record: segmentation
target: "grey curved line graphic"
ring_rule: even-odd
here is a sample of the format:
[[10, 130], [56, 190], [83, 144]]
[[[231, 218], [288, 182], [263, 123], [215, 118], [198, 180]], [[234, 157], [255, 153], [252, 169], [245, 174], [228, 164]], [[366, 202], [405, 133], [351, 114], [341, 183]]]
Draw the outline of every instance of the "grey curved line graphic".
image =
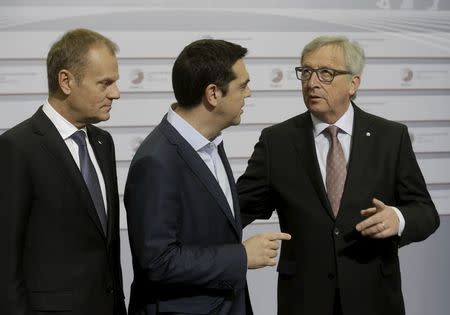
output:
[[434, 30], [427, 25], [418, 25], [417, 23], [413, 23], [405, 20], [400, 22], [396, 21], [390, 21], [384, 24], [383, 26], [389, 27], [390, 29], [399, 31], [410, 32], [420, 33], [424, 34], [433, 33], [441, 31], [442, 30]]
[[[394, 32], [392, 28], [382, 26], [374, 24], [372, 27], [368, 28], [372, 31], [385, 32], [391, 32], [393, 37], [394, 36], [401, 38], [410, 39], [420, 42], [429, 46], [441, 49], [445, 51], [450, 51], [450, 47], [444, 43], [441, 46], [440, 42], [447, 40], [432, 34], [416, 33], [417, 34], [406, 33]], [[370, 24], [369, 22], [366, 24]]]
[[[394, 36], [401, 38], [410, 39], [423, 43], [429, 46], [441, 49], [445, 51], [450, 51], [450, 46], [445, 42], [449, 42], [447, 38], [439, 36], [434, 32], [408, 33], [396, 26], [391, 25], [399, 16], [381, 16], [379, 14], [368, 14], [362, 17], [351, 14], [351, 16], [337, 16], [336, 14], [328, 15], [336, 24], [351, 25], [362, 30], [373, 32], [388, 32]], [[415, 18], [419, 16], [416, 14], [410, 15]], [[448, 27], [442, 31], [450, 32], [449, 31]], [[317, 19], [317, 17], [310, 17], [313, 19]]]
[[394, 36], [407, 39], [411, 39], [425, 44], [429, 46], [441, 49], [445, 51], [450, 51], [450, 46], [445, 43], [449, 40], [433, 33], [407, 33], [398, 31], [398, 27], [394, 27], [387, 25], [380, 25], [378, 21], [374, 22], [367, 20], [364, 26], [359, 26], [362, 28], [366, 28], [372, 31], [386, 32], [390, 32]]
[[3, 27], [4, 30], [19, 31], [24, 31], [28, 30], [39, 31], [58, 30], [71, 28], [80, 26], [89, 27], [102, 31], [109, 30], [115, 30], [128, 31], [132, 30], [171, 31], [202, 31], [207, 30], [212, 31], [291, 31], [297, 29], [301, 30], [308, 27], [308, 31], [316, 31], [333, 30], [343, 32], [358, 32], [359, 30], [349, 25], [337, 25], [334, 21], [320, 20], [311, 21], [307, 16], [288, 16], [266, 12], [249, 12], [245, 11], [239, 12], [228, 10], [207, 11], [177, 10], [141, 10], [101, 13], [89, 15], [80, 15], [68, 17], [52, 16], [41, 17], [39, 21], [20, 25]]
[[439, 25], [450, 26], [450, 18], [446, 19], [448, 20], [440, 19], [435, 18], [437, 17], [422, 16], [418, 16], [416, 17], [408, 17], [402, 18], [404, 17], [399, 17], [398, 20], [402, 20], [407, 19], [416, 22], [426, 22], [431, 24], [432, 25]]

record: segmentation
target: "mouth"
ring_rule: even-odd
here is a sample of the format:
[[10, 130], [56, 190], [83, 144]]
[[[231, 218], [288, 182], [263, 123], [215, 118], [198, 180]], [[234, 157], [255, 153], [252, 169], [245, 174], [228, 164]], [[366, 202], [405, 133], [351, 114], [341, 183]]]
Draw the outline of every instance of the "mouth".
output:
[[308, 101], [313, 103], [317, 102], [320, 102], [323, 98], [319, 96], [315, 95], [311, 95], [307, 98], [310, 100]]

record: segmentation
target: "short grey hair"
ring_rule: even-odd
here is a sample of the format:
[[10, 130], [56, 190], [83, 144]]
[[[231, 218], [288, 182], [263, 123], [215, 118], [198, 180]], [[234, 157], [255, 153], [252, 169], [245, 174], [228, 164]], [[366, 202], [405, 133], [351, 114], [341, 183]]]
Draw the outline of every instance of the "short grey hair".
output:
[[314, 39], [305, 46], [302, 52], [301, 58], [301, 62], [303, 65], [303, 60], [306, 55], [317, 50], [322, 47], [330, 45], [341, 48], [343, 52], [346, 65], [346, 70], [350, 72], [354, 75], [361, 75], [365, 64], [365, 56], [363, 48], [355, 41], [350, 41], [347, 37], [343, 36], [321, 36]]

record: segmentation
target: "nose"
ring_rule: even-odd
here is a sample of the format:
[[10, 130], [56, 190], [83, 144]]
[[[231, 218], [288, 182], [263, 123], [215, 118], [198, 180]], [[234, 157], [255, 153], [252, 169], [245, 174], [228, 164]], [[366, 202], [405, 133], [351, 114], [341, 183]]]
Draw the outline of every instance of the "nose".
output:
[[310, 77], [309, 80], [305, 81], [304, 84], [307, 87], [311, 88], [315, 87], [320, 86], [320, 81], [316, 72], [313, 72]]
[[113, 99], [119, 99], [120, 97], [120, 91], [118, 87], [116, 82], [110, 86], [110, 90], [108, 96], [108, 98]]
[[251, 90], [249, 86], [247, 86], [246, 89], [246, 93], [244, 97], [246, 98], [251, 96], [252, 94]]

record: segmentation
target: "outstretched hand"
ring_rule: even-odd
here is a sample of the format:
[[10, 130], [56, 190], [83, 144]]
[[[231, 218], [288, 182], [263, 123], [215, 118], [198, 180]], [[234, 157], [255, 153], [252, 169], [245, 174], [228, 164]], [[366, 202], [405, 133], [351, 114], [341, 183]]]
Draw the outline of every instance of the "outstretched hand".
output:
[[370, 237], [378, 239], [387, 238], [398, 234], [399, 230], [399, 220], [397, 215], [395, 211], [392, 207], [386, 205], [381, 201], [373, 197], [373, 207], [361, 210], [361, 215], [367, 219], [362, 221], [356, 225], [356, 230], [364, 236]]
[[279, 240], [291, 240], [291, 235], [286, 233], [278, 232], [271, 232], [269, 233], [263, 233], [255, 235], [243, 242], [247, 255], [247, 263], [249, 269], [255, 269], [264, 267], [269, 266], [274, 266], [276, 263], [275, 257], [277, 256], [277, 252], [279, 248]]

